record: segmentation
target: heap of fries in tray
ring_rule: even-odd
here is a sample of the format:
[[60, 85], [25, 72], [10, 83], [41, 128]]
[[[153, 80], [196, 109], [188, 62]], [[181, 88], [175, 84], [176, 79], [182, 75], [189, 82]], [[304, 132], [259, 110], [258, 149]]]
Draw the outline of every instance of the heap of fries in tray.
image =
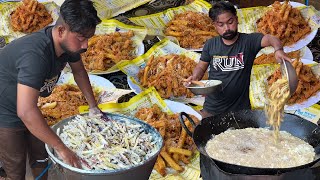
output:
[[[273, 64], [278, 63], [275, 58], [275, 57], [274, 53], [269, 53], [271, 54], [263, 54], [257, 57], [256, 58], [254, 61], [254, 65], [267, 64]], [[287, 53], [287, 56], [291, 58], [292, 59], [300, 59], [301, 55], [300, 50], [296, 50], [298, 51], [293, 51], [289, 53]]]
[[145, 67], [139, 71], [138, 75], [141, 85], [145, 88], [154, 86], [162, 98], [179, 97], [184, 96], [188, 97], [192, 97], [195, 95], [183, 85], [183, 80], [191, 76], [194, 68], [195, 68], [197, 63], [195, 61], [184, 55], [170, 54], [168, 55], [160, 56], [156, 57], [152, 56], [148, 61]]
[[[62, 84], [64, 85], [59, 85], [55, 87], [51, 95], [47, 97], [39, 97], [38, 102], [38, 106], [47, 122], [50, 126], [55, 124], [59, 122], [61, 120], [77, 114], [79, 114], [78, 107], [84, 105], [88, 105], [88, 104], [84, 96], [80, 90], [78, 86], [69, 84]], [[97, 101], [98, 95], [98, 90], [94, 89], [94, 94]]]
[[[178, 114], [174, 114], [170, 115], [161, 111], [161, 109], [156, 105], [154, 105], [150, 108], [143, 108], [139, 109], [135, 116], [149, 124], [155, 128], [159, 131], [164, 140], [164, 146], [161, 151], [158, 157], [154, 168], [157, 172], [163, 176], [167, 175], [166, 167], [170, 167], [179, 172], [184, 171], [183, 164], [190, 164], [190, 159], [196, 150], [196, 147], [191, 137], [188, 136], [186, 132], [181, 125], [178, 118]], [[199, 121], [195, 116], [191, 115], [191, 117], [197, 124]], [[190, 129], [191, 125], [189, 121], [185, 121], [186, 125]]]
[[291, 6], [287, 0], [282, 4], [276, 0], [272, 5], [272, 9], [268, 10], [265, 15], [257, 21], [257, 25], [258, 31], [264, 34], [268, 34], [273, 35], [279, 38], [283, 45], [291, 45], [303, 38], [311, 32], [311, 28], [308, 23], [301, 14], [301, 13], [298, 9]]
[[135, 47], [133, 46], [133, 42], [131, 39], [134, 35], [133, 31], [126, 32], [116, 32], [109, 34], [100, 35], [96, 35], [89, 39], [87, 51], [81, 55], [84, 64], [87, 71], [91, 72], [92, 71], [103, 71], [107, 70], [113, 66], [118, 62], [122, 60], [131, 60], [135, 58], [134, 51]]
[[51, 15], [46, 9], [44, 5], [40, 3], [35, 0], [23, 0], [23, 4], [17, 7], [11, 14], [11, 18], [10, 19], [12, 28], [13, 26], [14, 31], [17, 31], [25, 33], [30, 33], [35, 32], [43, 28], [53, 22], [53, 19]]
[[191, 48], [195, 49], [202, 48], [207, 40], [215, 36], [219, 36], [215, 29], [213, 22], [209, 16], [203, 13], [190, 11], [188, 11], [183, 13], [175, 15], [173, 19], [166, 25], [165, 31], [165, 35], [175, 37], [178, 41], [181, 47], [186, 48]]
[[[298, 59], [299, 60], [295, 60], [292, 64], [296, 71], [298, 78], [298, 84], [297, 88], [295, 92], [290, 98], [287, 103], [290, 104], [300, 103], [306, 100], [310, 97], [316, 94], [320, 89], [320, 81], [312, 71], [311, 67], [307, 65], [305, 65]], [[270, 85], [276, 81], [280, 78], [281, 78], [281, 74], [280, 69], [279, 69], [275, 71], [275, 73], [268, 77], [268, 84]]]

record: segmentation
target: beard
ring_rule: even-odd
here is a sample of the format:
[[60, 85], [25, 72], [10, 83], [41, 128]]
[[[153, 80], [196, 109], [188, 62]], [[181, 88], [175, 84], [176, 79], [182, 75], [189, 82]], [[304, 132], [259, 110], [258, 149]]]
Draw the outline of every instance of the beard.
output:
[[228, 31], [223, 34], [222, 35], [223, 38], [227, 40], [231, 40], [235, 38], [237, 36], [238, 32], [237, 30], [235, 31], [229, 30], [231, 31]]
[[71, 51], [67, 45], [65, 44], [67, 43], [61, 43], [61, 47], [64, 52], [65, 53], [71, 56], [75, 56], [79, 54], [83, 53], [87, 51], [87, 49], [81, 49], [78, 51]]

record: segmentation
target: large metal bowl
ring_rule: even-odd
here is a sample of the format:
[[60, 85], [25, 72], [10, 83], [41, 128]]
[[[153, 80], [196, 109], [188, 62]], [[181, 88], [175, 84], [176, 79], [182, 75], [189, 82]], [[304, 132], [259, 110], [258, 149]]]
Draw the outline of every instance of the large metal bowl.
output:
[[198, 95], [207, 95], [213, 93], [217, 91], [221, 91], [222, 89], [222, 81], [218, 80], [203, 80], [199, 81], [201, 82], [205, 85], [203, 86], [202, 86], [195, 84], [192, 83], [188, 86], [187, 87], [193, 94]]
[[[163, 145], [163, 140], [161, 136], [157, 130], [148, 124], [136, 118], [130, 117], [124, 115], [107, 113], [106, 115], [110, 118], [116, 121], [120, 121], [124, 122], [128, 121], [142, 125], [146, 132], [150, 133], [153, 137], [155, 139], [157, 148], [157, 152], [142, 164], [141, 165], [133, 166], [128, 169], [106, 170], [89, 170], [79, 169], [71, 166], [65, 163], [57, 157], [53, 149], [46, 144], [45, 147], [50, 159], [52, 160], [56, 167], [60, 172], [60, 176], [63, 176], [63, 179], [78, 180], [103, 180], [107, 179], [118, 180], [133, 179], [137, 179], [141, 180], [148, 179], [151, 173], [155, 163], [158, 155]], [[74, 116], [61, 121], [53, 126], [51, 127], [55, 133], [59, 127], [60, 129], [60, 133], [63, 132], [63, 128], [70, 120], [74, 119]]]

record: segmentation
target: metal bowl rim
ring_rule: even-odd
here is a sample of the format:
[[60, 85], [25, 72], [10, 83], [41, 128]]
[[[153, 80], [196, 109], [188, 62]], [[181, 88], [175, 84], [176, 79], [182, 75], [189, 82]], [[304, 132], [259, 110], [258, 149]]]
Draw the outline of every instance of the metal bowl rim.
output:
[[[49, 145], [45, 144], [45, 148], [49, 156], [49, 157], [53, 162], [58, 164], [64, 168], [74, 172], [79, 173], [86, 175], [92, 175], [97, 174], [102, 175], [107, 174], [109, 175], [120, 174], [126, 171], [133, 170], [142, 166], [146, 164], [158, 156], [163, 146], [163, 139], [159, 132], [153, 127], [152, 126], [137, 118], [128, 116], [122, 114], [110, 113], [106, 113], [107, 115], [118, 116], [126, 119], [131, 121], [132, 120], [139, 123], [149, 127], [151, 129], [152, 129], [154, 135], [159, 137], [161, 143], [160, 147], [155, 154], [151, 156], [141, 164], [133, 166], [128, 167], [130, 168], [111, 170], [87, 170], [76, 168], [65, 163], [54, 155], [51, 151], [52, 150], [53, 152], [53, 148], [48, 146]], [[60, 124], [64, 121], [72, 120], [76, 115], [75, 115], [60, 121], [56, 124], [51, 127], [52, 128]], [[80, 114], [83, 115], [88, 114], [86, 113], [84, 114]]]

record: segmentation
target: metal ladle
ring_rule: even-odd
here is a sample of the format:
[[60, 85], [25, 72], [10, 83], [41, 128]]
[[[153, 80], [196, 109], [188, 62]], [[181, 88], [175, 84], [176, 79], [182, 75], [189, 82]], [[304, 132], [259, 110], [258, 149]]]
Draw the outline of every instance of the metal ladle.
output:
[[295, 69], [290, 62], [283, 59], [282, 59], [280, 64], [280, 68], [282, 76], [285, 76], [288, 80], [289, 87], [290, 91], [290, 95], [292, 95], [296, 90], [298, 83], [298, 78]]

